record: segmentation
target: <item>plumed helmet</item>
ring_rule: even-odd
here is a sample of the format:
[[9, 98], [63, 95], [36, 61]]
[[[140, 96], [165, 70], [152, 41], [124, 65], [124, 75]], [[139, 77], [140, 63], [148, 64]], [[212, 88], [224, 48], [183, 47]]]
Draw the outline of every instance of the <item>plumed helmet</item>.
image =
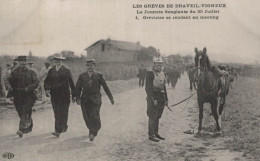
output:
[[154, 57], [153, 60], [154, 63], [163, 63], [163, 61], [161, 57], [159, 56], [161, 55], [158, 55]]

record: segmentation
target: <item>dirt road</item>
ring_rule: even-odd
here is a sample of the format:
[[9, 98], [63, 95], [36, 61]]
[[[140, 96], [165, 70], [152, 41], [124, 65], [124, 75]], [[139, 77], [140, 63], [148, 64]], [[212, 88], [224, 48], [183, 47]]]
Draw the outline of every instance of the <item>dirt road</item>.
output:
[[[20, 138], [15, 134], [19, 121], [17, 115], [14, 111], [9, 111], [4, 118], [1, 119], [0, 125], [1, 129], [0, 136], [0, 154], [7, 152], [11, 152], [16, 155], [10, 160], [33, 161], [44, 161], [51, 160], [55, 161], [100, 160], [117, 161], [128, 160], [155, 160], [190, 161], [188, 160], [222, 161], [241, 160], [241, 154], [229, 151], [224, 149], [224, 141], [228, 138], [224, 137], [213, 138], [210, 132], [212, 122], [209, 116], [209, 105], [205, 105], [204, 117], [203, 124], [206, 132], [199, 138], [194, 137], [193, 134], [185, 134], [184, 131], [196, 132], [198, 124], [198, 112], [196, 100], [196, 94], [192, 99], [173, 108], [173, 113], [165, 108], [160, 124], [160, 134], [167, 139], [158, 143], [152, 142], [148, 140], [147, 131], [147, 124], [148, 118], [146, 114], [146, 96], [144, 88], [138, 88], [115, 95], [115, 105], [112, 106], [106, 96], [103, 96], [103, 103], [101, 111], [102, 128], [93, 143], [88, 140], [88, 131], [83, 120], [80, 107], [75, 104], [71, 104], [68, 123], [69, 127], [67, 133], [62, 134], [59, 138], [54, 137], [50, 134], [54, 129], [54, 118], [52, 109], [50, 108], [33, 113], [34, 127], [33, 132]], [[184, 74], [178, 82], [175, 90], [168, 87], [169, 103], [171, 105], [185, 98], [190, 95], [187, 76]], [[0, 161], [2, 161], [3, 157], [0, 157]]]

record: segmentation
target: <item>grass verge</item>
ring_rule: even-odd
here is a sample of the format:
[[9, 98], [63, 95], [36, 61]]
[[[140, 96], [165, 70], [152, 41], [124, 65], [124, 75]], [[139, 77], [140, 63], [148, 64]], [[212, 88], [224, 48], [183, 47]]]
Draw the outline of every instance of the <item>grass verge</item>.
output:
[[253, 159], [254, 160], [260, 160], [260, 100], [260, 79], [252, 78], [241, 78], [237, 81], [233, 83], [233, 88], [227, 98], [227, 104], [225, 108], [225, 122], [223, 122], [225, 127], [225, 135], [228, 135], [231, 139], [226, 142], [226, 148], [236, 151], [243, 152], [243, 157], [249, 160]]

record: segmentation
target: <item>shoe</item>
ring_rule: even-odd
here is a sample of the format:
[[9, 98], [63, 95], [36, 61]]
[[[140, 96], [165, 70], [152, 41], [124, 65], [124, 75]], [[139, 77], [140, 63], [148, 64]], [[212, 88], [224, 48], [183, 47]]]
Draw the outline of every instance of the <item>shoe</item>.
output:
[[156, 142], [157, 142], [161, 141], [159, 140], [154, 136], [156, 135], [151, 135], [153, 136], [149, 136], [149, 140]]
[[56, 132], [54, 132], [51, 134], [57, 137], [61, 136], [60, 135], [60, 133]]
[[93, 141], [95, 137], [93, 134], [91, 134], [89, 135], [90, 141]]
[[155, 134], [155, 137], [161, 140], [165, 140], [165, 138], [160, 136], [158, 133], [156, 136]]
[[17, 134], [20, 136], [18, 137], [22, 137], [23, 136], [23, 132], [19, 130], [18, 129]]

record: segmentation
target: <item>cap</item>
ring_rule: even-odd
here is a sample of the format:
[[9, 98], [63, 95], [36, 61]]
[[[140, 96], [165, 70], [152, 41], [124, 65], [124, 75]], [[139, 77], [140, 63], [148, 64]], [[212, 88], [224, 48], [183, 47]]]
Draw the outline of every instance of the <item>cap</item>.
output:
[[91, 64], [89, 63], [95, 64], [96, 64], [96, 63], [95, 59], [87, 59], [86, 62], [86, 64]]
[[15, 58], [15, 61], [25, 61], [27, 60], [27, 56], [19, 56], [18, 55], [17, 60]]

